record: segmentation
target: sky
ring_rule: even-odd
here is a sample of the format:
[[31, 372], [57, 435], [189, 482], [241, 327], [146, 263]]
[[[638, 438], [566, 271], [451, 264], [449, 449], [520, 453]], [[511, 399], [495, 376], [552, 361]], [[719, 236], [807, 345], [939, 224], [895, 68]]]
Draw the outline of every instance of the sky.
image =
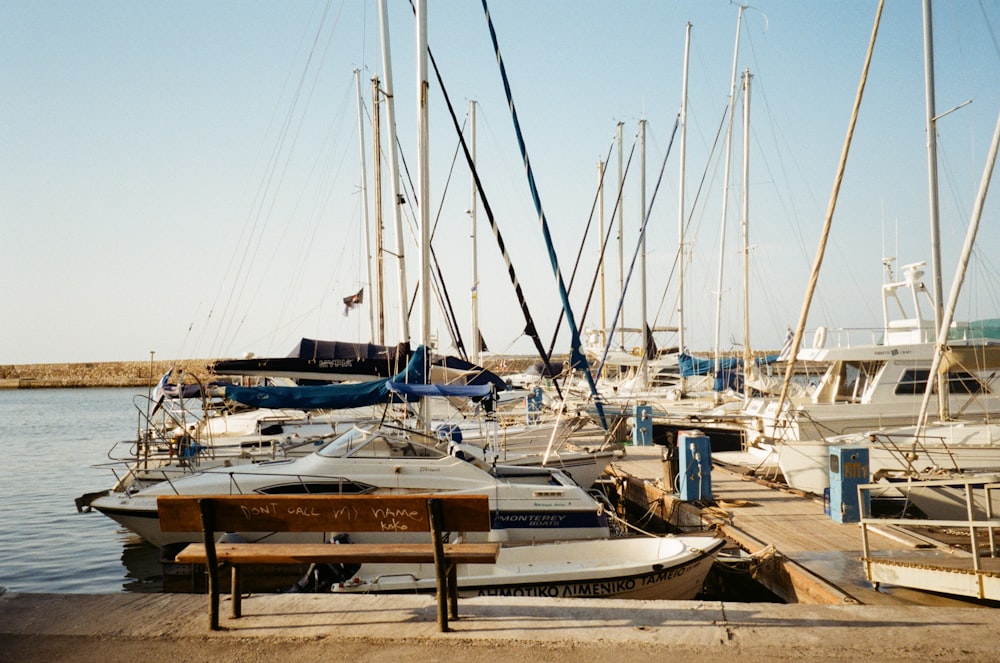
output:
[[[109, 361], [287, 355], [301, 338], [396, 343], [402, 338], [401, 311], [409, 309], [409, 337], [454, 352], [453, 325], [469, 349], [473, 284], [477, 275], [480, 328], [491, 352], [529, 354], [534, 347], [481, 199], [476, 204], [476, 269], [473, 265], [471, 180], [445, 100], [432, 69], [428, 100], [429, 191], [435, 281], [429, 339], [422, 338], [416, 184], [418, 176], [416, 30], [409, 2], [387, 0], [393, 91], [405, 203], [402, 207], [407, 301], [401, 305], [384, 100], [382, 104], [383, 306], [374, 306], [379, 261], [369, 259], [376, 222], [372, 77], [385, 77], [375, 0], [177, 2], [5, 0], [0, 10], [0, 364]], [[646, 320], [652, 326], [683, 326], [686, 347], [710, 352], [718, 328], [721, 350], [778, 348], [800, 316], [876, 16], [876, 1], [757, 0], [741, 13], [729, 180], [725, 185], [727, 122], [740, 6], [728, 0], [654, 0], [629, 2], [494, 0], [489, 8], [540, 202], [578, 328], [610, 327], [622, 299], [620, 325], [639, 326], [642, 293], [637, 245], [646, 198]], [[807, 328], [881, 328], [886, 258], [898, 279], [902, 265], [930, 260], [923, 25], [920, 2], [889, 0], [885, 5]], [[428, 7], [428, 45], [468, 141], [470, 101], [476, 104], [476, 165], [483, 190], [543, 344], [565, 353], [570, 346], [559, 295], [480, 0], [437, 0]], [[942, 0], [933, 7], [936, 110], [937, 119], [942, 278], [948, 295], [1000, 108], [1000, 4], [995, 0]], [[1000, 318], [993, 248], [1000, 238], [1000, 193], [995, 186], [984, 207], [981, 230], [956, 317], [964, 319]], [[622, 239], [618, 243], [618, 125], [622, 135]], [[747, 231], [749, 326], [744, 326], [743, 226]], [[603, 288], [597, 274], [601, 226], [608, 235]], [[346, 311], [342, 299], [363, 289], [364, 303]], [[608, 161], [600, 214], [598, 163]], [[744, 107], [749, 95], [749, 134], [744, 148]], [[439, 301], [448, 302], [455, 324], [446, 324]], [[619, 269], [631, 275], [623, 298]], [[684, 106], [685, 130], [673, 130]], [[641, 120], [645, 127], [645, 150], [637, 139]], [[738, 82], [750, 71], [749, 94]], [[359, 137], [359, 83], [363, 120]]]

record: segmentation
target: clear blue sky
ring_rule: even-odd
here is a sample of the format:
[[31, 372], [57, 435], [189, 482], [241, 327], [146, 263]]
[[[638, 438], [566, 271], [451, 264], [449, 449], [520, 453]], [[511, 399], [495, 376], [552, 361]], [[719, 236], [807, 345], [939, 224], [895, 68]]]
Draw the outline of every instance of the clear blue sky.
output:
[[[367, 341], [371, 299], [345, 317], [341, 299], [366, 285], [354, 69], [360, 69], [366, 115], [371, 113], [370, 77], [382, 71], [376, 2], [6, 1], [0, 9], [0, 364], [148, 359], [287, 353], [301, 337]], [[686, 239], [685, 323], [689, 348], [706, 351], [713, 345], [723, 160], [711, 147], [727, 104], [738, 8], [726, 0], [606, 2], [506, 0], [490, 7], [545, 212], [567, 280], [596, 195], [598, 161], [605, 158], [622, 121], [627, 156], [642, 118], [647, 119], [648, 311], [655, 325], [677, 324], [674, 266], [678, 239], [679, 145], [674, 144], [656, 200], [652, 195], [680, 105], [685, 26], [692, 23], [685, 198], [693, 228]], [[755, 348], [775, 348], [798, 318], [875, 15], [876, 1], [759, 0], [744, 12], [738, 69], [752, 72], [750, 169], [751, 341]], [[879, 327], [883, 256], [898, 257], [898, 265], [929, 259], [922, 24], [920, 2], [888, 1], [809, 327]], [[438, 0], [429, 7], [429, 43], [462, 122], [470, 100], [477, 100], [477, 149], [482, 181], [543, 339], [551, 338], [559, 307], [480, 1]], [[974, 101], [939, 122], [942, 237], [947, 293], [1000, 107], [1000, 6], [996, 0], [935, 2], [937, 111]], [[467, 344], [471, 279], [468, 168], [460, 161], [451, 169], [457, 141], [436, 82], [430, 96], [431, 191], [437, 258]], [[531, 352], [513, 291], [480, 205], [479, 259], [482, 330], [493, 352]], [[416, 179], [414, 27], [409, 2], [389, 1], [396, 106], [402, 157]], [[743, 338], [739, 251], [742, 131], [737, 120], [727, 234], [722, 332], [725, 350]], [[1000, 234], [1000, 191], [993, 187], [959, 317], [1000, 317], [992, 255]], [[637, 156], [624, 192], [626, 257], [632, 253], [640, 220]], [[395, 257], [386, 255], [386, 342], [398, 340]], [[597, 239], [589, 238], [572, 298], [579, 319], [596, 261]], [[607, 266], [608, 318], [617, 298], [617, 243]], [[410, 290], [417, 286], [417, 249], [408, 234], [406, 260]], [[638, 324], [637, 283], [627, 297], [625, 323]], [[610, 223], [617, 152], [612, 151], [605, 221]], [[435, 313], [434, 331], [449, 351], [447, 329]], [[598, 324], [596, 296], [584, 325]], [[394, 248], [387, 202], [386, 241]], [[418, 311], [411, 329], [418, 342]], [[564, 333], [555, 350], [568, 348]]]

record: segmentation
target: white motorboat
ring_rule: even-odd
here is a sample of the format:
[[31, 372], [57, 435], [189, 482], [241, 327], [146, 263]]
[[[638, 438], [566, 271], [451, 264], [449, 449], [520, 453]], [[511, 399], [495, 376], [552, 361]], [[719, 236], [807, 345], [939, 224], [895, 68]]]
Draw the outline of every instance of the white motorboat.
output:
[[957, 421], [939, 423], [919, 429], [915, 426], [839, 436], [819, 441], [803, 441], [775, 445], [774, 450], [786, 482], [793, 488], [820, 495], [829, 487], [830, 465], [829, 457], [832, 447], [865, 447], [869, 452], [869, 473], [872, 477], [891, 476], [928, 477], [945, 473], [1000, 472], [1000, 423], [990, 423]]
[[[724, 539], [705, 536], [682, 536], [678, 537], [634, 537], [502, 546], [496, 565], [457, 565], [458, 592], [462, 597], [501, 596], [689, 600], [699, 593], [716, 555], [725, 543]], [[333, 592], [373, 593], [430, 592], [435, 591], [435, 574], [433, 565], [384, 565], [364, 564], [351, 579], [333, 586]]]
[[[933, 316], [921, 309], [920, 295], [928, 295], [922, 279], [922, 263], [904, 266], [904, 280], [882, 285], [884, 320], [881, 339], [863, 345], [846, 341], [827, 348], [826, 329], [817, 330], [812, 348], [800, 350], [798, 360], [827, 363], [828, 368], [809, 398], [787, 400], [779, 413], [777, 398], [753, 398], [743, 412], [747, 423], [747, 444], [774, 452], [786, 481], [794, 488], [819, 494], [829, 485], [828, 457], [830, 446], [862, 443], [871, 431], [916, 426], [935, 351]], [[948, 409], [968, 420], [980, 420], [1000, 410], [1000, 397], [992, 389], [979, 364], [969, 363], [947, 369]], [[924, 458], [940, 463], [957, 446], [968, 447], [968, 456], [958, 465], [963, 469], [983, 468], [983, 463], [995, 464], [996, 450], [988, 450], [985, 458], [978, 460], [985, 448], [979, 444], [935, 446], [929, 437], [924, 444]], [[981, 324], [964, 323], [952, 326], [950, 345], [975, 355], [996, 342]], [[887, 467], [906, 469], [905, 463], [893, 449], [878, 451], [873, 447], [873, 472], [884, 467], [874, 463], [884, 461]], [[892, 311], [905, 317], [892, 318]]]
[[[609, 536], [608, 520], [600, 503], [564, 473], [553, 468], [495, 466], [488, 470], [447, 453], [434, 435], [426, 436], [409, 429], [372, 423], [358, 426], [328, 442], [317, 451], [304, 457], [231, 467], [217, 467], [138, 490], [113, 493], [94, 499], [90, 505], [156, 546], [199, 540], [200, 533], [160, 533], [156, 508], [156, 496], [167, 494], [278, 494], [481, 493], [489, 494], [494, 512], [490, 539], [504, 541], [540, 541], [560, 539], [601, 538]], [[242, 533], [247, 540], [276, 539], [270, 533]]]

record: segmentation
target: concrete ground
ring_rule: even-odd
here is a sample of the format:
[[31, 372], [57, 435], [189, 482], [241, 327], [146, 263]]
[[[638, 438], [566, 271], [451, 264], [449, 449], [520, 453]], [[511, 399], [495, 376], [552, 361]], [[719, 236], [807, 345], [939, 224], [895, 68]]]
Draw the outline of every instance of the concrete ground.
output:
[[999, 610], [978, 607], [960, 608], [790, 605], [755, 603], [502, 598], [462, 599], [452, 633], [437, 632], [435, 601], [429, 596], [262, 595], [244, 599], [244, 618], [230, 620], [228, 600], [221, 605], [221, 632], [207, 629], [207, 598], [199, 595], [162, 594], [58, 595], [8, 593], [0, 597], [0, 661], [7, 663], [63, 661], [105, 663], [148, 661], [234, 663], [329, 661], [367, 662], [460, 661], [464, 663], [508, 661], [569, 663], [678, 660], [687, 663], [725, 660], [758, 663], [878, 660], [883, 661], [1000, 661], [996, 638], [1000, 621]]

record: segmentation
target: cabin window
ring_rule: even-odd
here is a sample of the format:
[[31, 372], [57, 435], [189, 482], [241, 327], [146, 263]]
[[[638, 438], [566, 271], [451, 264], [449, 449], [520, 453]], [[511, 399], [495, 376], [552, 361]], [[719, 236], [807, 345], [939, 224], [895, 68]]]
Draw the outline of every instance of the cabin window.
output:
[[[956, 394], [977, 394], [988, 393], [985, 384], [975, 376], [965, 371], [947, 373], [948, 389], [949, 393]], [[895, 389], [895, 395], [916, 395], [925, 393], [929, 373], [929, 369], [907, 369], [903, 374]]]
[[883, 362], [843, 362], [840, 371], [837, 394], [837, 402], [857, 402], [861, 400], [864, 393], [874, 379], [878, 372], [883, 366]]

